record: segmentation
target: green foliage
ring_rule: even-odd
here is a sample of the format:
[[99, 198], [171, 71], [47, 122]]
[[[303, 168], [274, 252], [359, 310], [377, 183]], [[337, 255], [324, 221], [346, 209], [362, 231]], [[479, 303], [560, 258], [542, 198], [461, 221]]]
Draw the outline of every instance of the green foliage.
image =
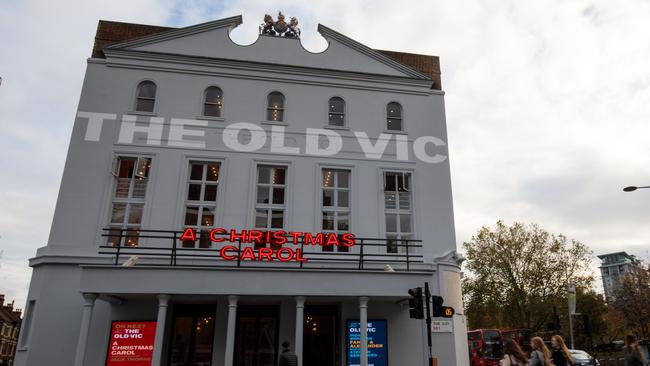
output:
[[614, 288], [614, 299], [611, 305], [619, 311], [624, 321], [625, 327], [628, 331], [644, 338], [650, 338], [650, 265], [646, 268], [641, 267], [629, 274], [622, 277], [618, 282]]

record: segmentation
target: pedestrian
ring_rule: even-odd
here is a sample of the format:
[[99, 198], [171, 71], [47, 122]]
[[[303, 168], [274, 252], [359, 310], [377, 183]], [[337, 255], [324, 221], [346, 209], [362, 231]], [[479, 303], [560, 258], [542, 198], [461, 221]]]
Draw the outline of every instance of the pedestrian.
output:
[[551, 339], [551, 345], [552, 347], [551, 358], [554, 366], [573, 366], [574, 364], [573, 359], [565, 343], [563, 338], [559, 335], [554, 335]]
[[282, 343], [282, 348], [283, 348], [282, 352], [279, 358], [279, 366], [296, 366], [298, 365], [298, 361], [297, 356], [295, 353], [290, 350], [290, 344], [287, 340]]
[[646, 364], [638, 343], [637, 342], [635, 336], [630, 334], [626, 336], [625, 341], [624, 354], [625, 366], [645, 366]]
[[543, 340], [539, 337], [533, 337], [531, 340], [531, 348], [532, 350], [530, 359], [527, 366], [552, 366], [551, 359], [551, 354], [549, 350]]
[[503, 350], [504, 356], [501, 362], [502, 366], [527, 366], [527, 358], [516, 341], [510, 339], [505, 342]]

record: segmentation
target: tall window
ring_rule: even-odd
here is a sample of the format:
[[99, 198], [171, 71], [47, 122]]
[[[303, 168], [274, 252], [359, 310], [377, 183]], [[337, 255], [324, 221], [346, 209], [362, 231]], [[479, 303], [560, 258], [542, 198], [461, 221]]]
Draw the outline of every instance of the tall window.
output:
[[345, 102], [342, 98], [338, 97], [330, 98], [328, 105], [328, 117], [329, 125], [334, 126], [345, 126]]
[[285, 99], [283, 94], [279, 92], [273, 92], [268, 95], [267, 100], [267, 121], [284, 121], [284, 105]]
[[255, 222], [256, 229], [282, 229], [284, 225], [286, 206], [285, 207], [286, 195], [286, 167], [278, 166], [259, 165], [256, 189]]
[[387, 130], [398, 131], [403, 131], [402, 109], [401, 104], [394, 102], [390, 102], [392, 103], [387, 104], [386, 110], [387, 126]]
[[143, 81], [138, 85], [137, 90], [135, 110], [143, 112], [153, 112], [154, 110], [156, 94], [157, 87], [155, 83], [151, 81]]
[[400, 240], [412, 238], [412, 215], [411, 174], [402, 172], [384, 172], [384, 190], [386, 235], [388, 240], [387, 245], [387, 253], [396, 253], [400, 251], [405, 251], [406, 242]]
[[[199, 248], [207, 248], [211, 247], [211, 242], [209, 236], [209, 231], [214, 227], [215, 223], [220, 167], [220, 163], [190, 162], [185, 209], [184, 223], [185, 227], [191, 227], [200, 232], [199, 239]], [[182, 247], [195, 247], [196, 243], [192, 241], [183, 241]]]
[[[109, 245], [120, 246], [138, 246], [138, 235], [141, 224], [151, 162], [151, 158], [135, 157], [118, 157], [116, 164], [116, 168], [114, 172], [116, 179], [115, 189], [113, 194], [109, 228], [115, 230], [110, 230], [107, 242]], [[115, 236], [121, 232], [116, 229], [122, 229], [122, 238]]]
[[206, 89], [204, 96], [203, 115], [210, 117], [221, 117], [222, 111], [222, 99], [223, 93], [221, 89], [215, 86], [211, 86]]
[[[322, 209], [322, 230], [329, 233], [332, 232], [338, 234], [349, 232], [350, 226], [350, 216], [351, 212], [350, 197], [350, 170], [326, 169], [322, 169], [322, 182], [321, 186], [322, 192], [322, 199], [321, 203]], [[334, 246], [323, 246], [323, 251], [334, 251]], [[337, 251], [348, 251], [348, 247], [343, 246], [339, 246]]]

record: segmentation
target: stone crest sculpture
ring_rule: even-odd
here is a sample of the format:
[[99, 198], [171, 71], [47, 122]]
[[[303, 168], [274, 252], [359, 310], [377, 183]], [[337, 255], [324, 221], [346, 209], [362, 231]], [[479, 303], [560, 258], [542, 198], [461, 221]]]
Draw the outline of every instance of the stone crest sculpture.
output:
[[259, 27], [259, 31], [261, 35], [281, 36], [289, 38], [300, 38], [300, 30], [298, 27], [298, 19], [295, 17], [291, 17], [289, 23], [286, 22], [284, 14], [280, 11], [278, 15], [277, 21], [274, 21], [272, 16], [268, 14], [265, 15], [263, 23]]

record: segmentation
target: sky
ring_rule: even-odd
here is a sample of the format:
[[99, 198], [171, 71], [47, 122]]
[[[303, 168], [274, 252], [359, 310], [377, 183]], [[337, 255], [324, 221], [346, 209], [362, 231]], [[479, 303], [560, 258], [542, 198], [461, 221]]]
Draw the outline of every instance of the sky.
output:
[[263, 15], [281, 10], [285, 15], [299, 17], [304, 47], [312, 51], [323, 51], [327, 42], [315, 31], [319, 22], [372, 48], [436, 55], [441, 57], [442, 81], [445, 97], [457, 240], [459, 247], [483, 225], [493, 226], [497, 220], [538, 223], [542, 228], [582, 241], [597, 254], [623, 250], [650, 261], [650, 189], [625, 194], [621, 189], [628, 185], [650, 185], [650, 21], [650, 0], [549, 1], [489, 0], [420, 1], [354, 0], [310, 1], [213, 1], [148, 0], [110, 1], [70, 0], [0, 0], [0, 163], [3, 173], [0, 180], [0, 291], [20, 307], [25, 303], [31, 272], [27, 261], [47, 240], [84, 73], [99, 19], [179, 27], [240, 14], [245, 22], [231, 33], [237, 43], [250, 44], [255, 40]]

